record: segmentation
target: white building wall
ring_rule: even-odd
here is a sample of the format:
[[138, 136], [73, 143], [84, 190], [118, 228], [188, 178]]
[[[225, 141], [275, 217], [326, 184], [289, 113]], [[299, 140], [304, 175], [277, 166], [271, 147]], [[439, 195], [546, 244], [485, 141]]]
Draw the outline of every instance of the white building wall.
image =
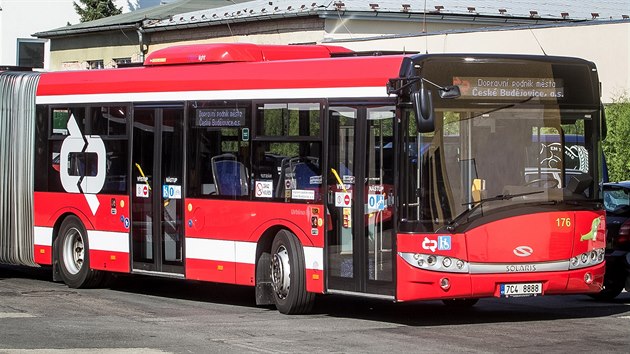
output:
[[[68, 23], [79, 23], [79, 17], [76, 13], [73, 7], [73, 0], [0, 0], [0, 49], [0, 64], [5, 65], [17, 65], [16, 61], [17, 57], [17, 39], [24, 39], [37, 40], [30, 35], [34, 33], [64, 26]], [[49, 52], [46, 46], [45, 53]]]
[[[76, 24], [81, 21], [73, 6], [74, 0], [0, 0], [0, 65], [17, 65], [17, 39], [39, 40], [31, 36], [35, 33], [62, 27], [68, 24]], [[173, 0], [115, 0], [115, 4], [125, 12], [159, 5]], [[45, 52], [44, 70], [50, 70], [50, 58], [49, 41], [45, 40]]]

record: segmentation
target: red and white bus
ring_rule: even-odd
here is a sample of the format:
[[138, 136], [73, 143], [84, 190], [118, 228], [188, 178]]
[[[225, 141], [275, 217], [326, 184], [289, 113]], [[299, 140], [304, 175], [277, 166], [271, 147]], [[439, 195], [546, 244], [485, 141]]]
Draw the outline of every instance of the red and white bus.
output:
[[[448, 304], [472, 305], [480, 298], [599, 292], [604, 273], [604, 216], [599, 188], [603, 123], [596, 66], [581, 59], [544, 56], [429, 54], [425, 55], [363, 55], [335, 46], [268, 46], [248, 44], [211, 44], [167, 48], [149, 54], [143, 66], [91, 71], [18, 74], [10, 71], [0, 74], [3, 120], [22, 128], [0, 128], [13, 168], [3, 168], [3, 204], [1, 249], [4, 263], [52, 265], [54, 278], [76, 288], [101, 286], [111, 273], [130, 273], [255, 286], [257, 304], [274, 304], [283, 313], [307, 313], [316, 294], [344, 294], [403, 301], [442, 299]], [[580, 164], [565, 162], [565, 135], [581, 137]], [[544, 147], [544, 136], [556, 135], [553, 147]]]

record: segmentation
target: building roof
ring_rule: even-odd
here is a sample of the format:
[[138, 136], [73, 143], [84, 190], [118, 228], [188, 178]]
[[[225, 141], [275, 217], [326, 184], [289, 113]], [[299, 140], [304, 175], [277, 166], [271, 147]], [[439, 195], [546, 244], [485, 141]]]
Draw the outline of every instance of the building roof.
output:
[[630, 15], [630, 2], [626, 0], [611, 0], [604, 2], [585, 0], [540, 1], [522, 0], [426, 0], [426, 12], [424, 0], [374, 0], [370, 1], [360, 0], [255, 0], [237, 4], [231, 4], [214, 8], [179, 14], [170, 18], [145, 24], [146, 29], [175, 26], [173, 27], [208, 25], [213, 23], [238, 22], [300, 16], [317, 15], [321, 17], [335, 17], [352, 16], [352, 18], [390, 18], [397, 17], [410, 18], [426, 13], [435, 19], [436, 15], [445, 19], [454, 19], [474, 21], [486, 18], [505, 22], [570, 21], [623, 19]]
[[[81, 23], [41, 32], [35, 33], [33, 36], [41, 38], [48, 38], [108, 30], [133, 28], [141, 26], [145, 20], [159, 20], [169, 18], [177, 14], [187, 13], [203, 9], [206, 10], [226, 5], [226, 0], [179, 0], [170, 3], [130, 12], [118, 15]], [[230, 0], [231, 3], [241, 3], [249, 0]]]
[[630, 14], [630, 0], [609, 0], [605, 1], [581, 0], [536, 1], [528, 0], [426, 0], [426, 10], [424, 0], [295, 0], [180, 0], [168, 4], [48, 31], [36, 33], [36, 37], [47, 38], [114, 29], [142, 27], [149, 31], [159, 31], [175, 28], [205, 26], [216, 24], [253, 21], [304, 16], [317, 16], [327, 18], [351, 16], [355, 18], [419, 18], [426, 13], [433, 19], [468, 21], [488, 20], [496, 22], [515, 23], [547, 22], [552, 21], [616, 20], [627, 19]]

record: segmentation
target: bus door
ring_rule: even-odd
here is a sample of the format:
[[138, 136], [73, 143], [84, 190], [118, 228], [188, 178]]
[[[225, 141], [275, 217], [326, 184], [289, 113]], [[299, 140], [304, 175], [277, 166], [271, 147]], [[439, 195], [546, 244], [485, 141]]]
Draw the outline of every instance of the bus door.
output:
[[142, 107], [136, 106], [134, 110], [132, 164], [132, 180], [131, 197], [132, 267], [134, 272], [167, 273], [177, 276], [183, 276], [183, 182], [183, 141], [184, 111], [183, 107]]
[[330, 216], [327, 231], [328, 290], [332, 292], [368, 293], [389, 298], [394, 296], [393, 218], [394, 190], [393, 184], [394, 176], [394, 124], [395, 108], [391, 106], [369, 106], [331, 105], [329, 109], [328, 142], [328, 187], [327, 210]]

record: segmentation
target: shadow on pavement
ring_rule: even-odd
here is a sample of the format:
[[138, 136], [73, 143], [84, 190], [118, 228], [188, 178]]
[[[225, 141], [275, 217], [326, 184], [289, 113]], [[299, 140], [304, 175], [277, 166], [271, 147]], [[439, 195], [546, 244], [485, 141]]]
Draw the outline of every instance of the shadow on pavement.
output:
[[[318, 296], [311, 316], [326, 316], [387, 322], [411, 326], [432, 326], [484, 323], [543, 321], [549, 320], [604, 317], [630, 313], [630, 293], [624, 292], [611, 302], [596, 301], [585, 295], [575, 295], [506, 299], [482, 299], [474, 307], [462, 309], [445, 306], [441, 301], [428, 301], [396, 304], [386, 301], [335, 295]], [[257, 308], [255, 304], [254, 289], [250, 287], [184, 280], [131, 275], [119, 275], [109, 288], [114, 291], [201, 302], [223, 304], [244, 307]], [[35, 268], [0, 265], [0, 279], [19, 278], [52, 281], [51, 268]], [[274, 307], [264, 307], [263, 309], [276, 311]]]

